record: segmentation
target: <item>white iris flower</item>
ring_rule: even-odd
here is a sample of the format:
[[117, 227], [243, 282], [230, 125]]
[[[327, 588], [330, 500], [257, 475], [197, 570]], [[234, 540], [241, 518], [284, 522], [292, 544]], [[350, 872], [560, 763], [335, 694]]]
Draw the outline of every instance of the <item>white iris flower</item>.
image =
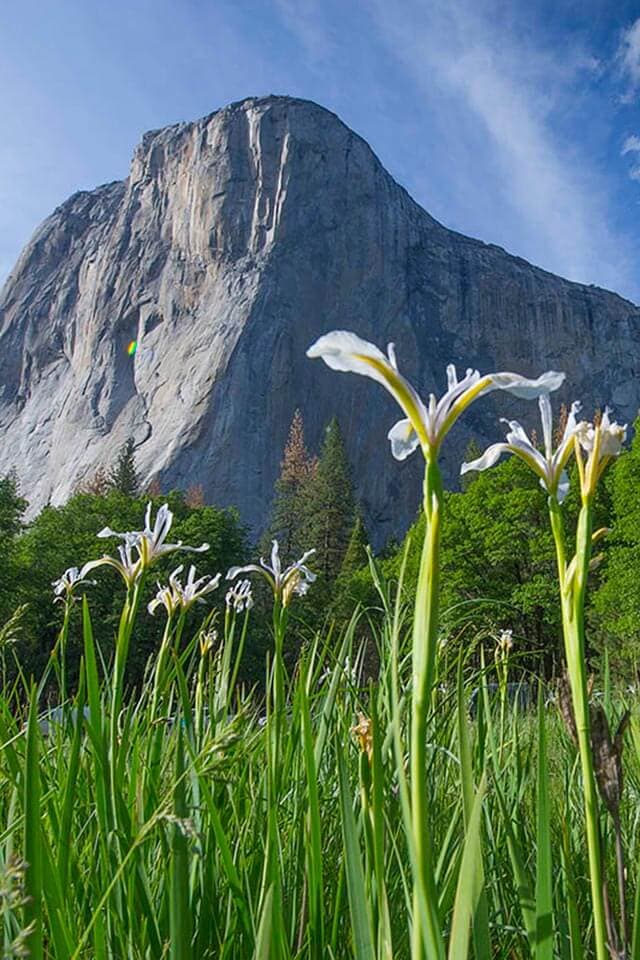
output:
[[120, 560], [106, 555], [99, 559], [86, 564], [83, 570], [87, 571], [104, 565], [111, 566], [119, 572], [128, 587], [136, 583], [141, 574], [158, 558], [172, 552], [178, 551], [199, 553], [209, 549], [209, 544], [204, 543], [199, 547], [185, 546], [180, 540], [173, 544], [165, 542], [173, 522], [173, 514], [166, 503], [159, 508], [153, 527], [151, 523], [152, 504], [149, 502], [146, 510], [144, 530], [140, 531], [117, 532], [108, 527], [104, 528], [96, 535], [100, 538], [116, 537], [124, 541], [118, 548]]
[[599, 479], [610, 460], [620, 454], [627, 435], [627, 425], [622, 425], [610, 420], [610, 409], [605, 407], [605, 411], [597, 425], [590, 423], [582, 423], [577, 434], [577, 440], [579, 447], [587, 453], [586, 466], [583, 462], [581, 453], [577, 449], [576, 458], [580, 474], [581, 486], [583, 495], [589, 495], [593, 492]]
[[153, 527], [151, 523], [152, 504], [149, 502], [146, 510], [144, 530], [120, 533], [106, 527], [96, 535], [101, 538], [117, 537], [132, 545], [137, 551], [144, 568], [148, 567], [156, 559], [168, 553], [176, 551], [193, 552], [202, 552], [209, 549], [209, 544], [204, 543], [199, 547], [184, 546], [181, 540], [174, 544], [169, 544], [165, 542], [173, 522], [173, 514], [166, 503], [159, 508]]
[[86, 575], [91, 568], [90, 564], [85, 564], [82, 568], [74, 567], [69, 568], [64, 572], [60, 578], [52, 582], [55, 596], [54, 602], [62, 602], [72, 596], [76, 588], [83, 585], [95, 585], [97, 581], [88, 579], [87, 580]]
[[461, 475], [471, 471], [482, 471], [495, 465], [503, 454], [511, 454], [519, 457], [537, 474], [544, 489], [561, 504], [569, 491], [569, 482], [565, 467], [574, 448], [574, 437], [584, 430], [585, 424], [576, 420], [581, 405], [577, 402], [573, 403], [568, 417], [560, 444], [554, 453], [553, 448], [553, 436], [551, 403], [547, 394], [542, 394], [538, 400], [541, 414], [544, 448], [544, 452], [538, 450], [519, 422], [503, 420], [509, 427], [505, 442], [493, 444], [476, 460], [462, 464]]
[[139, 556], [134, 558], [133, 553], [134, 541], [127, 541], [117, 547], [120, 560], [107, 555], [86, 565], [85, 568], [92, 569], [105, 565], [116, 569], [128, 587], [136, 583], [142, 571], [142, 562]]
[[181, 583], [179, 576], [184, 568], [181, 564], [170, 574], [168, 586], [162, 587], [158, 583], [158, 592], [155, 597], [148, 605], [149, 613], [154, 614], [156, 609], [160, 606], [164, 606], [170, 617], [178, 610], [184, 612], [189, 609], [192, 605], [217, 588], [221, 577], [220, 573], [213, 577], [206, 575], [196, 579], [196, 568], [191, 564], [185, 585]]
[[584, 423], [579, 434], [579, 441], [584, 450], [591, 453], [595, 445], [596, 430], [600, 432], [600, 443], [599, 454], [601, 459], [619, 455], [626, 440], [627, 424], [622, 425], [610, 420], [611, 410], [607, 407], [597, 427], [590, 423]]
[[272, 540], [271, 564], [260, 558], [259, 565], [251, 564], [244, 566], [237, 566], [230, 568], [227, 574], [227, 580], [233, 580], [240, 575], [252, 573], [257, 573], [267, 580], [276, 598], [282, 601], [283, 606], [288, 606], [292, 595], [304, 595], [308, 591], [309, 585], [316, 580], [316, 575], [307, 567], [306, 562], [316, 551], [312, 549], [305, 552], [301, 558], [283, 570], [279, 554], [279, 548], [277, 540]]
[[513, 373], [503, 372], [481, 376], [477, 370], [467, 369], [465, 376], [459, 381], [454, 365], [447, 366], [448, 390], [438, 401], [432, 393], [426, 405], [414, 388], [398, 370], [394, 345], [389, 343], [386, 357], [377, 346], [348, 331], [334, 331], [319, 338], [306, 352], [310, 358], [320, 357], [334, 370], [361, 374], [379, 382], [392, 394], [407, 416], [392, 427], [388, 434], [394, 458], [404, 460], [420, 445], [426, 457], [432, 459], [437, 452], [445, 436], [461, 414], [476, 398], [497, 389], [505, 390], [518, 397], [531, 399], [557, 389], [564, 381], [564, 374], [550, 371], [535, 379], [525, 378]]

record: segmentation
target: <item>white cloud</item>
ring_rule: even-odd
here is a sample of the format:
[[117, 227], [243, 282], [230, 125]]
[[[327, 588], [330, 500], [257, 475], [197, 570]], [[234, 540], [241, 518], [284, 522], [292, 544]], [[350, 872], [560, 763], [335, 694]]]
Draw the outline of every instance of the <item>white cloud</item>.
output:
[[[628, 154], [636, 154], [640, 153], [640, 136], [635, 135], [631, 135], [626, 138], [623, 144], [621, 151], [621, 156], [624, 156]], [[628, 171], [628, 175], [631, 180], [640, 181], [640, 164], [634, 163]]]
[[518, 25], [501, 20], [498, 30], [491, 4], [460, 0], [453, 5], [444, 0], [406, 0], [399, 6], [376, 0], [375, 10], [380, 33], [416, 85], [416, 99], [448, 99], [451, 126], [457, 127], [457, 139], [465, 147], [451, 157], [450, 176], [463, 181], [475, 176], [476, 193], [490, 191], [495, 218], [484, 226], [482, 238], [504, 244], [508, 249], [571, 279], [625, 290], [635, 289], [630, 257], [625, 255], [623, 241], [607, 228], [607, 190], [603, 175], [590, 164], [572, 139], [562, 140], [556, 132], [555, 114], [571, 107], [572, 84], [595, 69], [595, 60], [581, 48], [556, 50], [537, 46]]
[[636, 135], [631, 135], [626, 138], [623, 144], [621, 151], [621, 156], [631, 153], [640, 152], [640, 137]]
[[627, 84], [627, 91], [621, 98], [623, 102], [632, 102], [635, 98], [640, 87], [640, 18], [637, 18], [622, 34], [616, 57], [620, 73]]

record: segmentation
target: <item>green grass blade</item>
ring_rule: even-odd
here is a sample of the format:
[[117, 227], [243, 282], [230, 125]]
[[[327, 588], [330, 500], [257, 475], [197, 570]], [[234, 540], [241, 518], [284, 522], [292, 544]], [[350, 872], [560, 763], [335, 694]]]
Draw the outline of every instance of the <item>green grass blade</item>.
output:
[[393, 956], [393, 950], [390, 915], [385, 876], [385, 835], [386, 831], [384, 812], [384, 775], [380, 723], [374, 690], [372, 685], [370, 689], [372, 747], [371, 765], [372, 828], [374, 847], [374, 867], [377, 903], [376, 904], [378, 957], [390, 960]]
[[[536, 941], [536, 924], [537, 920], [533, 887], [521, 844], [514, 828], [514, 819], [508, 808], [502, 791], [498, 749], [496, 743], [495, 732], [486, 680], [484, 672], [481, 679], [481, 690], [486, 728], [486, 733], [495, 775], [492, 781], [492, 793], [495, 797], [500, 811], [507, 841], [507, 847], [516, 883], [519, 903], [523, 921], [532, 955], [535, 955]], [[484, 657], [482, 657], [483, 672], [484, 668]]]
[[634, 901], [634, 912], [632, 924], [632, 931], [631, 952], [630, 956], [631, 960], [640, 960], [640, 861], [639, 861], [635, 879], [636, 881], [636, 889]]
[[346, 865], [347, 888], [352, 926], [353, 942], [355, 960], [370, 960], [374, 957], [371, 915], [365, 895], [365, 883], [357, 828], [352, 805], [352, 799], [345, 764], [342, 745], [336, 736], [336, 752], [338, 767], [341, 819]]
[[189, 907], [189, 847], [184, 825], [188, 812], [186, 796], [184, 750], [182, 730], [178, 722], [177, 733], [174, 796], [174, 822], [171, 828], [170, 891], [170, 906], [169, 910], [171, 939], [170, 952], [170, 960], [191, 960], [191, 917]]
[[[84, 679], [84, 672], [81, 668], [78, 694], [75, 701], [76, 717], [71, 747], [68, 762], [68, 770], [64, 788], [62, 808], [62, 814], [60, 820], [60, 836], [63, 838], [71, 836], [71, 826], [75, 802], [77, 781], [80, 764], [80, 751], [83, 731], [84, 693], [85, 686]], [[62, 841], [59, 845], [57, 864], [57, 869], [62, 889], [67, 885], [69, 858], [72, 845]]]
[[[480, 894], [482, 889], [479, 868], [482, 862], [481, 831], [482, 804], [486, 788], [486, 780], [483, 776], [476, 794], [467, 829], [460, 867], [449, 943], [448, 960], [467, 960], [469, 945], [469, 937], [471, 924], [476, 913]], [[488, 960], [491, 954], [476, 954], [479, 960]]]
[[[74, 942], [65, 919], [65, 901], [64, 888], [61, 883], [59, 874], [55, 867], [52, 855], [45, 838], [42, 836], [43, 876], [43, 901], [46, 906], [47, 930], [54, 948], [53, 957], [68, 957], [72, 953]], [[69, 847], [68, 840], [62, 845]]]
[[536, 831], [537, 866], [536, 881], [536, 960], [553, 960], [553, 888], [550, 811], [546, 735], [545, 709], [542, 683], [540, 682], [538, 696], [538, 747], [537, 770]]
[[[580, 927], [580, 920], [572, 858], [572, 853], [570, 847], [568, 825], [565, 817], [562, 822], [562, 854], [564, 891], [567, 907], [566, 911], [568, 926], [568, 937], [571, 960], [584, 960], [584, 953], [582, 943], [582, 933]], [[632, 957], [636, 960], [640, 960], [640, 956], [636, 956], [632, 950]], [[638, 912], [635, 919], [638, 920]]]
[[309, 902], [308, 911], [308, 933], [311, 956], [322, 957], [324, 950], [323, 868], [320, 803], [319, 798], [317, 773], [308, 696], [306, 685], [306, 676], [302, 675], [299, 685], [302, 741], [304, 754], [305, 771], [307, 780], [307, 795], [308, 809], [306, 816], [308, 836], [307, 870], [308, 898]]
[[254, 960], [269, 960], [271, 944], [271, 935], [273, 904], [273, 888], [269, 886], [264, 899], [256, 941], [255, 950], [253, 956]]
[[41, 829], [41, 790], [39, 760], [39, 735], [37, 689], [34, 683], [32, 687], [26, 735], [25, 769], [24, 782], [24, 854], [27, 865], [25, 881], [25, 890], [27, 902], [24, 908], [25, 926], [32, 926], [32, 930], [26, 941], [28, 947], [30, 960], [43, 960], [42, 890], [43, 886], [43, 863]]
[[[472, 757], [466, 697], [464, 692], [463, 671], [463, 656], [461, 650], [458, 662], [457, 679], [457, 725], [459, 752], [465, 835], [468, 836], [475, 801], [474, 790]], [[472, 930], [475, 954], [477, 958], [491, 957], [491, 947], [488, 908], [485, 886], [483, 860], [479, 857], [476, 873], [479, 889], [476, 893], [477, 899], [477, 907], [473, 915], [473, 926]]]

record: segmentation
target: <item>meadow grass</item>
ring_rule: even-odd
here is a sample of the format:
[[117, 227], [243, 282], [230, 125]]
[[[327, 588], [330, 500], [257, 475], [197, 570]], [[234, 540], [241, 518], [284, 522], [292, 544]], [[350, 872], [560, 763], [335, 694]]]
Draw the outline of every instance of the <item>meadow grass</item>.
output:
[[[340, 636], [330, 632], [308, 640], [291, 675], [282, 678], [286, 701], [281, 708], [233, 685], [237, 662], [251, 629], [251, 613], [229, 614], [216, 642], [207, 623], [188, 640], [169, 627], [160, 655], [150, 662], [144, 689], [124, 698], [113, 721], [115, 674], [100, 670], [87, 601], [69, 618], [68, 629], [83, 630], [84, 656], [79, 688], [48, 724], [40, 690], [21, 679], [0, 700], [3, 934], [5, 955], [62, 958], [398, 958], [410, 956], [413, 902], [411, 833], [407, 791], [410, 751], [412, 617], [379, 581], [383, 616], [374, 622], [358, 612]], [[484, 673], [451, 656], [448, 674], [440, 675], [429, 705], [424, 777], [434, 864], [434, 918], [449, 957], [588, 957], [592, 922], [579, 762], [556, 708], [544, 701], [524, 712], [490, 691], [483, 678], [494, 681], [493, 650]], [[640, 728], [634, 718], [625, 759], [626, 791], [622, 809], [623, 835], [630, 865], [637, 861]], [[378, 645], [379, 678], [365, 682], [357, 669], [364, 632]], [[603, 815], [610, 874], [615, 877], [612, 828]], [[620, 714], [624, 704], [608, 691], [607, 710]], [[472, 687], [480, 691], [473, 720], [467, 708]], [[62, 686], [61, 660], [52, 661]]]
[[[371, 563], [383, 613], [368, 624], [357, 610], [345, 631], [321, 632], [301, 648], [290, 677], [284, 657], [293, 597], [304, 595], [317, 576], [306, 564], [314, 549], [284, 570], [275, 539], [270, 562], [230, 568], [227, 579], [259, 574], [269, 585], [273, 604], [273, 649], [267, 664], [262, 701], [236, 684], [250, 617], [242, 580], [230, 590], [220, 637], [208, 618], [194, 637], [183, 635], [187, 610], [218, 586], [220, 577], [197, 577], [193, 565], [183, 585], [177, 567], [150, 606], [167, 611], [165, 634], [140, 691], [126, 691], [127, 670], [144, 583], [154, 561], [169, 552], [208, 550], [166, 542], [174, 516], [165, 503], [155, 515], [148, 504], [144, 530], [119, 533], [105, 527], [97, 536], [120, 539], [119, 559], [107, 555], [66, 571], [53, 586], [66, 611], [60, 637], [39, 687], [20, 676], [0, 701], [0, 739], [5, 777], [1, 785], [5, 954], [34, 958], [256, 958], [465, 960], [468, 956], [575, 960], [640, 957], [640, 909], [629, 910], [627, 867], [636, 855], [637, 802], [622, 806], [622, 745], [631, 714], [620, 700], [615, 709], [606, 672], [604, 704], [590, 702], [584, 612], [593, 545], [608, 531], [592, 529], [596, 486], [606, 466], [620, 451], [627, 430], [604, 414], [592, 424], [575, 420], [580, 407], [574, 403], [554, 453], [550, 394], [565, 378], [552, 370], [533, 380], [511, 373], [481, 374], [470, 369], [460, 382], [453, 366], [447, 369], [448, 391], [425, 404], [398, 370], [393, 344], [386, 353], [351, 333], [337, 330], [320, 338], [307, 352], [334, 369], [368, 376], [387, 387], [407, 416], [389, 431], [393, 455], [402, 460], [420, 446], [424, 459], [424, 537], [413, 611], [403, 606], [403, 571], [393, 594]], [[440, 539], [444, 502], [438, 455], [447, 432], [472, 402], [496, 388], [539, 401], [544, 441], [543, 454], [515, 420], [505, 443], [494, 444], [462, 471], [488, 469], [505, 452], [524, 458], [546, 490], [556, 551], [567, 682], [558, 689], [565, 734], [556, 715], [549, 713], [542, 680], [537, 685], [537, 710], [523, 718], [509, 700], [510, 634], [503, 635], [490, 662], [497, 684], [497, 705], [487, 684], [486, 651], [479, 647], [480, 670], [470, 671], [464, 647], [448, 674], [439, 655]], [[83, 661], [78, 689], [69, 699], [65, 662], [76, 590], [93, 570], [106, 565], [117, 570], [127, 587], [112, 665], [101, 670], [86, 597], [82, 607]], [[575, 542], [565, 534], [561, 506], [569, 486], [564, 467], [574, 454], [580, 478], [581, 506]], [[365, 684], [351, 666], [367, 655], [363, 634], [377, 647], [378, 673]], [[41, 692], [55, 674], [61, 708], [44, 723], [40, 717]], [[628, 790], [637, 796], [639, 730], [631, 718], [633, 752], [627, 762]], [[476, 689], [473, 724], [469, 716], [469, 685]]]

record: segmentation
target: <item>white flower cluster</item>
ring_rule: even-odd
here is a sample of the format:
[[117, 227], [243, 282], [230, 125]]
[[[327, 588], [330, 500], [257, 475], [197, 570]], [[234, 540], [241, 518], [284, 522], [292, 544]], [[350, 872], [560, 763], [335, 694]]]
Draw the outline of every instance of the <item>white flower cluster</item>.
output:
[[158, 583], [158, 593], [148, 606], [149, 613], [153, 615], [159, 606], [163, 606], [170, 617], [177, 611], [186, 612], [196, 601], [201, 601], [204, 596], [217, 588], [219, 584], [221, 575], [219, 573], [213, 577], [205, 575], [197, 579], [195, 577], [196, 572], [195, 567], [191, 564], [187, 579], [184, 586], [178, 578], [183, 569], [183, 565], [179, 565], [169, 576], [169, 586], [163, 587]]
[[227, 607], [232, 609], [237, 613], [250, 610], [254, 604], [250, 581], [247, 579], [243, 579], [234, 584], [227, 592], [225, 599]]
[[129, 589], [139, 581], [144, 570], [153, 564], [156, 559], [174, 551], [193, 552], [199, 553], [209, 549], [209, 544], [204, 543], [199, 547], [185, 546], [180, 540], [173, 544], [165, 542], [173, 522], [173, 514], [165, 502], [159, 509], [152, 525], [152, 505], [149, 501], [146, 511], [144, 530], [118, 533], [107, 526], [97, 533], [98, 538], [116, 537], [123, 541], [118, 547], [119, 559], [106, 555], [96, 560], [86, 563], [80, 570], [75, 567], [70, 568], [57, 580], [53, 584], [56, 599], [72, 596], [74, 589], [82, 584], [95, 584], [95, 581], [87, 580], [85, 574], [101, 566], [109, 566], [117, 570]]

